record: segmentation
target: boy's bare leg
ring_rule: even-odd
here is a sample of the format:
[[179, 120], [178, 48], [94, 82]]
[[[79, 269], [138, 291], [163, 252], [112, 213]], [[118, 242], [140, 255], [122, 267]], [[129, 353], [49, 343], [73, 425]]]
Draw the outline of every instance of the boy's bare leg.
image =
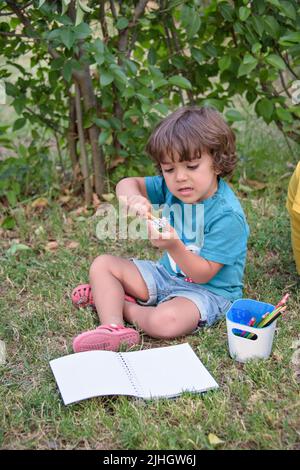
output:
[[124, 309], [124, 316], [125, 320], [136, 325], [148, 335], [155, 338], [173, 338], [191, 333], [197, 326], [200, 319], [199, 311], [196, 305], [190, 300], [183, 297], [176, 297], [155, 307], [147, 306], [142, 306], [128, 302], [125, 302]]
[[103, 255], [96, 258], [92, 264], [90, 270], [90, 282], [96, 309], [101, 323], [106, 324], [114, 323], [119, 325], [123, 325], [123, 318], [124, 298], [125, 292], [135, 297], [146, 301], [149, 297], [147, 287], [138, 269], [132, 261], [110, 255]]

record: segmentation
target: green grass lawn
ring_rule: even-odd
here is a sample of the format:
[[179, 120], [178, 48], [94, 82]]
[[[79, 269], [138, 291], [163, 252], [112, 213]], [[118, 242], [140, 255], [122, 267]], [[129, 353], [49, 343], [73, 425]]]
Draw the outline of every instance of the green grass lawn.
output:
[[[105, 397], [92, 399], [64, 407], [49, 365], [49, 360], [72, 352], [72, 338], [80, 332], [98, 325], [97, 316], [90, 310], [76, 310], [71, 306], [70, 293], [75, 285], [87, 281], [89, 265], [96, 255], [106, 253], [127, 257], [133, 256], [150, 259], [159, 257], [157, 251], [146, 242], [115, 241], [99, 242], [95, 236], [96, 218], [68, 211], [54, 201], [40, 213], [36, 211], [26, 212], [25, 207], [19, 206], [13, 214], [17, 221], [15, 229], [1, 231], [0, 296], [1, 319], [0, 337], [7, 345], [7, 359], [5, 365], [0, 366], [1, 382], [1, 416], [0, 447], [16, 449], [292, 449], [300, 449], [300, 413], [299, 388], [300, 366], [296, 360], [296, 343], [300, 338], [300, 305], [299, 278], [296, 274], [291, 252], [289, 223], [285, 207], [286, 190], [297, 150], [294, 146], [294, 157], [284, 139], [274, 128], [267, 128], [260, 122], [250, 119], [238, 135], [238, 149], [242, 158], [232, 183], [239, 195], [247, 216], [251, 231], [245, 281], [244, 297], [276, 303], [284, 292], [291, 292], [288, 314], [277, 323], [272, 355], [268, 360], [241, 364], [231, 359], [228, 353], [225, 319], [193, 336], [170, 341], [160, 341], [144, 336], [141, 347], [146, 348], [171, 345], [188, 341], [220, 386], [219, 390], [200, 395], [185, 394], [177, 399], [146, 402], [128, 397]], [[29, 251], [21, 251], [9, 256], [7, 250], [16, 240], [31, 247]], [[44, 248], [50, 240], [58, 241], [58, 249], [49, 252]], [[257, 191], [249, 179], [267, 184]], [[221, 442], [213, 444], [208, 434], [217, 435]], [[70, 241], [79, 242], [78, 248], [69, 248]]]

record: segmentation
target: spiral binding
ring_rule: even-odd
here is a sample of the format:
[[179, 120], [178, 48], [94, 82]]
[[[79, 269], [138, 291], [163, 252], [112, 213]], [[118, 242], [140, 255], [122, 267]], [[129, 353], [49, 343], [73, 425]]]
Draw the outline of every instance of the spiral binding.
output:
[[121, 364], [126, 373], [131, 384], [133, 388], [137, 395], [137, 396], [142, 397], [143, 395], [143, 390], [136, 375], [134, 371], [130, 365], [128, 359], [124, 358], [122, 353], [117, 353], [118, 358], [121, 360]]

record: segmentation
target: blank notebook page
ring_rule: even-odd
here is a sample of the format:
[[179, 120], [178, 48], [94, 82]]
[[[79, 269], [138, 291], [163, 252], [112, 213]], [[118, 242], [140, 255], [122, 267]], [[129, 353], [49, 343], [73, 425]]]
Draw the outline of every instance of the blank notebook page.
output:
[[117, 354], [113, 352], [103, 351], [89, 351], [65, 356], [49, 362], [56, 379], [61, 394], [66, 405], [73, 402], [101, 395], [112, 395], [116, 394], [125, 395], [137, 395], [129, 380]]
[[218, 388], [218, 384], [203, 365], [188, 343], [171, 347], [151, 349], [137, 352], [131, 352], [125, 353], [126, 361], [131, 365], [131, 369], [134, 369], [138, 384], [144, 398], [167, 396], [171, 397], [179, 394], [183, 391], [195, 391], [199, 392], [214, 388]]

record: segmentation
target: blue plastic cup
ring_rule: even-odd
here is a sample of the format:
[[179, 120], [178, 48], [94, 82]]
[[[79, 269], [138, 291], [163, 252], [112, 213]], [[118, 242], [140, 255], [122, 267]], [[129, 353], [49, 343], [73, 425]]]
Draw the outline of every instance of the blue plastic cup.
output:
[[276, 326], [276, 320], [266, 327], [252, 327], [248, 325], [251, 319], [255, 317], [257, 323], [261, 320], [263, 315], [274, 310], [274, 305], [249, 299], [239, 299], [233, 303], [226, 316], [226, 320], [228, 337], [228, 343], [230, 356], [240, 362], [245, 362], [252, 359], [266, 359], [270, 356], [272, 348], [274, 334]]

